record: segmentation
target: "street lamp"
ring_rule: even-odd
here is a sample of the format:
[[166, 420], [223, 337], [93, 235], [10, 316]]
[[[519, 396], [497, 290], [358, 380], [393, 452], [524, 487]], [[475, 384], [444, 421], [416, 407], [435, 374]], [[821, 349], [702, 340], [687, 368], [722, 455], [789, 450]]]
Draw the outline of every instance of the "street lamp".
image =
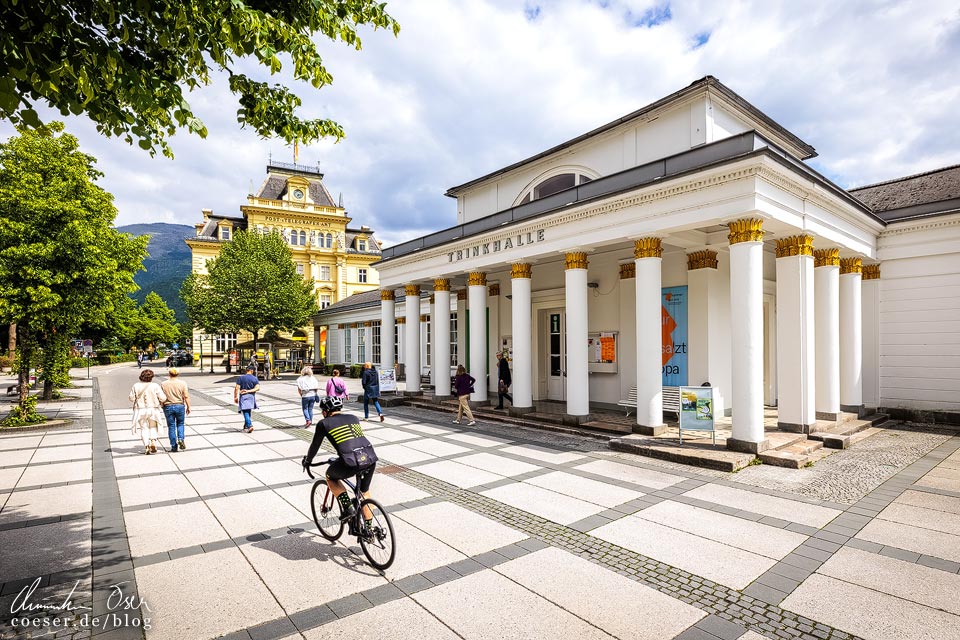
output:
[[200, 372], [203, 373], [203, 355], [202, 350], [203, 346], [203, 342], [208, 339], [211, 341], [211, 349], [210, 353], [211, 363], [211, 374], [213, 371], [213, 351], [212, 347], [213, 341], [213, 335], [202, 334], [199, 336], [200, 344]]

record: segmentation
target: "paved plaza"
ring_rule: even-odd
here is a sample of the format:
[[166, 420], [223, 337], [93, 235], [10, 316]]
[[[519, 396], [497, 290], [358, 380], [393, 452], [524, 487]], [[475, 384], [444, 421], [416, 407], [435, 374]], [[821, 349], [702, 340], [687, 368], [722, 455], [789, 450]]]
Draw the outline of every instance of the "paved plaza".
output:
[[[143, 456], [139, 437], [131, 435], [128, 391], [138, 371], [129, 365], [97, 371], [95, 381], [78, 380], [56, 411], [72, 425], [0, 436], [0, 637], [146, 638], [150, 640], [316, 638], [633, 638], [698, 640], [780, 638], [960, 638], [960, 435], [907, 427], [882, 429], [804, 470], [752, 467], [735, 474], [706, 471], [606, 450], [597, 440], [480, 422], [473, 428], [451, 423], [449, 414], [400, 407], [388, 409], [386, 422], [363, 423], [381, 460], [371, 491], [392, 513], [398, 544], [396, 563], [383, 574], [370, 568], [353, 538], [328, 543], [316, 530], [309, 505], [311, 482], [299, 468], [312, 432], [304, 429], [295, 388], [289, 380], [264, 383], [253, 433], [241, 433], [228, 376], [185, 376], [194, 396], [184, 452]], [[47, 613], [71, 625], [26, 630], [13, 619], [23, 615], [24, 588], [30, 602], [62, 604], [71, 592], [72, 607]]]

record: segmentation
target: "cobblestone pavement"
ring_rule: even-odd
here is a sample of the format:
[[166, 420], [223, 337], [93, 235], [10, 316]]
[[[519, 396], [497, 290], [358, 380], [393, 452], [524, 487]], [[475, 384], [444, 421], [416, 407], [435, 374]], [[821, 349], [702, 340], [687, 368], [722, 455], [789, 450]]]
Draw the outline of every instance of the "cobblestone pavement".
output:
[[193, 376], [194, 412], [188, 419], [187, 451], [146, 456], [130, 431], [126, 393], [137, 372], [132, 367], [99, 376], [92, 408], [92, 433], [0, 436], [0, 621], [0, 637], [30, 637], [10, 625], [12, 599], [35, 577], [42, 578], [37, 595], [58, 603], [72, 587], [93, 614], [112, 613], [110, 589], [120, 582], [125, 597], [148, 604], [125, 618], [108, 620], [95, 630], [81, 619], [58, 634], [102, 638], [322, 638], [344, 635], [410, 638], [673, 638], [689, 640], [960, 637], [960, 551], [960, 437], [912, 428], [882, 431], [801, 471], [754, 467], [731, 475], [607, 451], [602, 441], [483, 422], [472, 428], [451, 424], [449, 414], [391, 407], [385, 422], [362, 423], [381, 459], [372, 492], [391, 512], [399, 547], [396, 563], [383, 574], [370, 568], [352, 539], [330, 543], [317, 536], [309, 506], [311, 485], [298, 468], [313, 430], [305, 430], [296, 392], [288, 382], [265, 382], [253, 434], [240, 433], [229, 377]]

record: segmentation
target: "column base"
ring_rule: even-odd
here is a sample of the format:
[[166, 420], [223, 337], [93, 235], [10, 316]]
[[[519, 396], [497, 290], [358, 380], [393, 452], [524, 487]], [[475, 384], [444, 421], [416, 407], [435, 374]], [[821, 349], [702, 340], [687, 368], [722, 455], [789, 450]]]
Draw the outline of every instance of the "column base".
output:
[[839, 412], [826, 412], [817, 411], [815, 414], [816, 419], [820, 420], [831, 421], [835, 421], [839, 419]]
[[758, 454], [770, 448], [770, 442], [767, 438], [760, 442], [755, 442], [731, 438], [726, 439], [726, 448], [730, 450], [746, 453]]
[[423, 395], [422, 390], [405, 390], [401, 392], [400, 393], [404, 396], [418, 396]]
[[807, 434], [811, 433], [814, 425], [792, 423], [782, 422], [778, 422], [777, 425], [780, 430], [794, 433]]
[[635, 424], [632, 427], [632, 433], [649, 436], [659, 436], [667, 431], [667, 425], [659, 425], [651, 426]]
[[592, 420], [592, 416], [588, 414], [586, 415], [580, 415], [562, 414], [562, 424], [569, 426], [578, 426], [586, 422], [590, 422]]
[[436, 395], [436, 393], [433, 397], [433, 402], [438, 404], [443, 402], [455, 398], [451, 395]]
[[865, 414], [865, 407], [863, 404], [857, 405], [847, 405], [841, 404], [840, 408], [842, 412], [853, 413], [857, 415], [858, 419], [863, 417]]
[[508, 409], [508, 414], [511, 416], [521, 416], [525, 414], [534, 412], [535, 408], [531, 406], [529, 407], [522, 407], [510, 406]]

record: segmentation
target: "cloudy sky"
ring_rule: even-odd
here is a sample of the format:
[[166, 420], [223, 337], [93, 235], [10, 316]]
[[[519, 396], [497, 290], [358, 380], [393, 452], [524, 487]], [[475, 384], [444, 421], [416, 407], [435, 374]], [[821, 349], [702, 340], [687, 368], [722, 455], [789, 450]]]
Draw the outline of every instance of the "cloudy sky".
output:
[[[338, 144], [322, 143], [300, 148], [300, 163], [318, 164], [335, 199], [340, 193], [355, 224], [371, 225], [387, 245], [456, 223], [455, 201], [443, 196], [445, 190], [542, 150], [641, 107], [710, 73], [817, 149], [819, 156], [811, 163], [842, 186], [851, 187], [960, 163], [960, 81], [960, 10], [955, 0], [787, 1], [511, 0], [402, 0], [388, 3], [388, 11], [402, 24], [399, 38], [387, 32], [363, 32], [363, 50], [321, 43], [334, 84], [317, 92], [304, 84], [293, 85], [305, 102], [304, 115], [334, 117], [346, 128], [347, 138]], [[120, 224], [161, 221], [194, 224], [204, 207], [236, 216], [249, 190], [261, 184], [267, 158], [292, 162], [292, 150], [279, 141], [261, 139], [235, 122], [236, 102], [221, 79], [188, 97], [210, 131], [206, 140], [183, 132], [172, 140], [176, 159], [155, 158], [117, 139], [102, 139], [88, 122], [72, 118], [67, 124], [106, 174], [101, 184], [116, 196]], [[9, 136], [11, 127], [0, 124], [0, 135]]]

